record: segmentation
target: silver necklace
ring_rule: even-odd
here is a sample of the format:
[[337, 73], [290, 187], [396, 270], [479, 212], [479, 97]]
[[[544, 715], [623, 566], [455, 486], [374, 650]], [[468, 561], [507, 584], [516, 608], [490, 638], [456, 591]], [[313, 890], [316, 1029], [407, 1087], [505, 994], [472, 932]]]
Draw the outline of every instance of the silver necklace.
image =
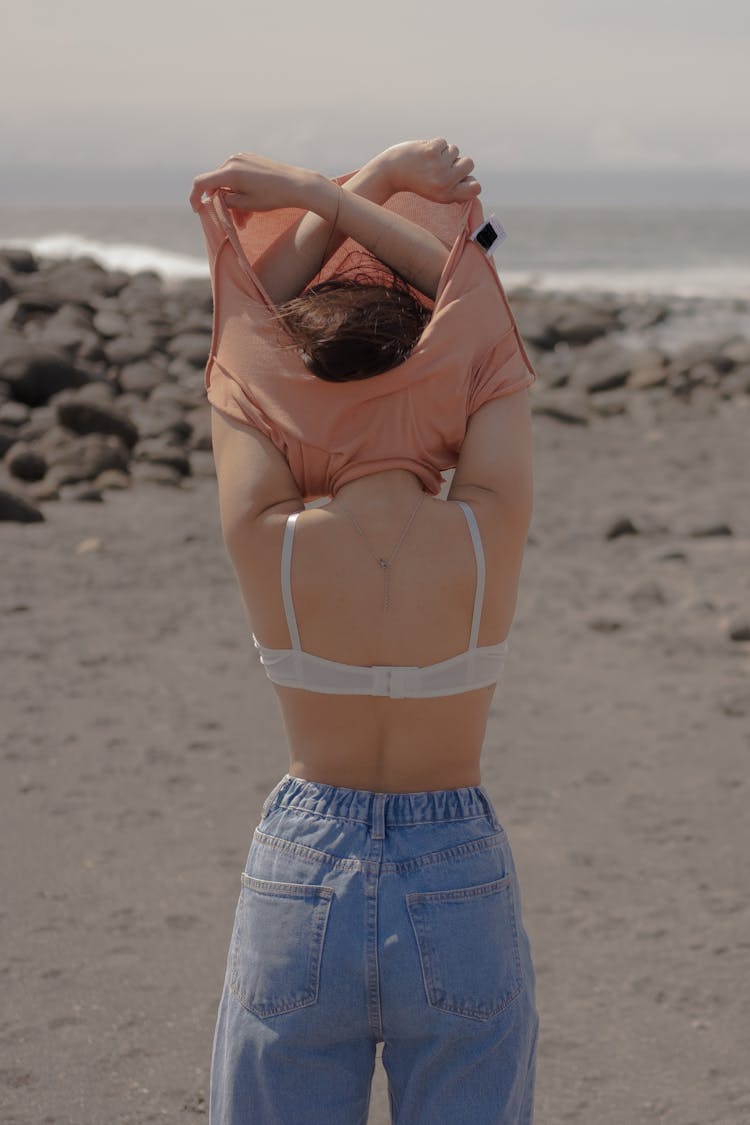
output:
[[351, 511], [339, 502], [339, 506], [352, 520], [357, 530], [364, 540], [373, 556], [383, 571], [384, 581], [384, 600], [383, 607], [386, 611], [389, 607], [389, 591], [390, 569], [404, 539], [427, 493], [422, 489], [418, 500], [407, 522], [402, 531], [398, 541], [389, 558], [380, 557], [373, 549], [368, 538], [356, 518]]

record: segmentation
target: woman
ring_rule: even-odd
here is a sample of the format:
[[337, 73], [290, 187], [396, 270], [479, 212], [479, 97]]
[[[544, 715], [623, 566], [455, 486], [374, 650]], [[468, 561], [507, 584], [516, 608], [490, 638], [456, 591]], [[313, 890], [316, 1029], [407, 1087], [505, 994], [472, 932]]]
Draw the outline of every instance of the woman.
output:
[[[339, 181], [247, 153], [195, 179], [190, 202], [203, 221], [214, 287], [214, 337], [206, 371], [223, 532], [262, 661], [275, 686], [289, 743], [290, 769], [267, 797], [243, 872], [213, 1048], [210, 1107], [211, 1125], [366, 1122], [377, 1041], [381, 1042], [394, 1123], [527, 1123], [532, 1120], [537, 1028], [533, 971], [510, 844], [480, 779], [480, 758], [488, 714], [514, 614], [520, 569], [532, 508], [531, 431], [527, 391], [535, 377], [490, 259], [470, 235], [481, 215], [472, 162], [442, 138], [396, 146]], [[353, 246], [372, 255], [358, 276], [365, 315], [342, 312], [335, 288], [305, 287], [317, 276], [335, 280]], [[379, 326], [395, 289], [409, 310], [392, 330], [402, 351], [391, 352]], [[315, 317], [324, 298], [337, 318], [333, 341], [320, 345], [327, 316]], [[438, 498], [440, 471], [456, 465], [447, 503]], [[332, 495], [326, 506], [304, 508], [315, 495]], [[370, 323], [373, 363], [362, 341]], [[383, 287], [382, 266], [394, 272]]]

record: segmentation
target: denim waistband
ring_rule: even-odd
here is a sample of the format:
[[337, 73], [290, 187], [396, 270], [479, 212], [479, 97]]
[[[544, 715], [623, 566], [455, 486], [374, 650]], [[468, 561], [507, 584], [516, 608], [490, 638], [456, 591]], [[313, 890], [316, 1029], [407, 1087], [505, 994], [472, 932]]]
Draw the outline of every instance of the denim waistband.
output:
[[494, 806], [482, 785], [450, 789], [409, 792], [384, 792], [338, 787], [285, 774], [267, 797], [263, 806], [264, 815], [273, 807], [297, 807], [309, 812], [361, 822], [373, 827], [378, 835], [384, 826], [410, 825], [449, 820], [456, 821], [488, 817], [496, 830], [501, 828]]

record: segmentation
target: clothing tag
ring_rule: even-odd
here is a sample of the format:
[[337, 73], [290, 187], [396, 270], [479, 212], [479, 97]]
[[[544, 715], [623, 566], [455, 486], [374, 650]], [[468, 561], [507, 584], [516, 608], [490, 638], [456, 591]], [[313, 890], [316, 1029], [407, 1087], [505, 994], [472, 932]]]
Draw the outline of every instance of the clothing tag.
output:
[[493, 214], [471, 234], [471, 240], [476, 241], [488, 256], [494, 252], [508, 236], [500, 221]]

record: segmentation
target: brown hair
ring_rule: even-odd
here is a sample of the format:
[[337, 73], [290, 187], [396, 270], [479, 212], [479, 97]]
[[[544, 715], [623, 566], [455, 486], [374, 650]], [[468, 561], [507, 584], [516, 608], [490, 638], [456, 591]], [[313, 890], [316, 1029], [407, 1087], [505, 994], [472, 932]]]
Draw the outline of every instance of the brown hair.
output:
[[388, 282], [374, 281], [371, 275], [356, 277], [336, 277], [310, 287], [299, 296], [280, 305], [278, 318], [298, 344], [301, 357], [309, 371], [325, 381], [340, 382], [365, 379], [384, 372], [403, 362], [413, 350], [430, 318], [431, 311], [416, 298], [404, 280], [392, 271]]

